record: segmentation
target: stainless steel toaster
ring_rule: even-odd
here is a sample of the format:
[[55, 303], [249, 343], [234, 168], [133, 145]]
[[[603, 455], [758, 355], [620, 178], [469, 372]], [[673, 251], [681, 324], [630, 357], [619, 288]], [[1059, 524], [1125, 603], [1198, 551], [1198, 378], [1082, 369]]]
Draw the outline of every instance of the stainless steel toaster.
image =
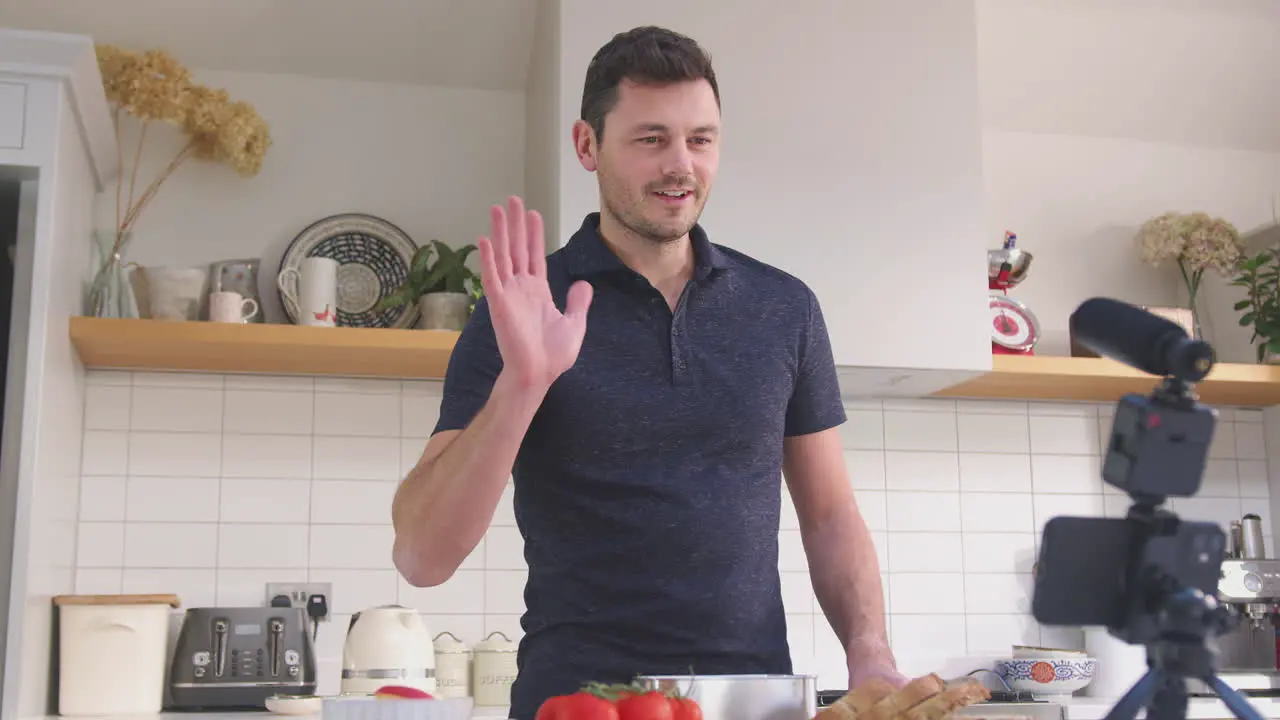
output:
[[231, 607], [227, 608], [191, 608], [186, 611], [171, 663], [169, 682], [173, 710], [264, 708], [266, 699], [274, 695], [314, 695], [316, 688], [316, 661], [313, 641], [308, 631], [307, 615], [301, 608], [264, 607]]

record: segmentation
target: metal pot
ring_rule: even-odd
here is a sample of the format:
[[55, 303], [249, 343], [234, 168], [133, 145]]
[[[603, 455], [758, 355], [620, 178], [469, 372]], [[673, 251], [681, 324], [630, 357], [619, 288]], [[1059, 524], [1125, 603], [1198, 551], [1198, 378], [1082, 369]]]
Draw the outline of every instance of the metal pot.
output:
[[695, 700], [699, 705], [705, 720], [811, 720], [817, 713], [817, 677], [810, 675], [660, 675], [656, 676], [639, 676], [636, 681], [644, 688], [663, 692], [674, 690]]

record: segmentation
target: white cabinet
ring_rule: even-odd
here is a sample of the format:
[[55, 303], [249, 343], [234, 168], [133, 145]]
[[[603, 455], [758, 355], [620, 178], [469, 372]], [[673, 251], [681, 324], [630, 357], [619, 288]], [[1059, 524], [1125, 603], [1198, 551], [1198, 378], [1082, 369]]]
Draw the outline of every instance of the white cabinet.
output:
[[6, 81], [0, 81], [0, 148], [13, 149], [22, 149], [24, 139], [27, 87], [25, 83]]
[[[594, 53], [614, 33], [651, 22], [689, 34], [711, 52], [722, 94], [723, 134], [719, 174], [702, 221], [712, 239], [788, 271], [811, 285], [822, 304], [838, 365], [855, 370], [845, 375], [887, 384], [925, 368], [944, 387], [952, 370], [964, 375], [991, 367], [985, 253], [1001, 239], [985, 237], [981, 134], [974, 6], [969, 2], [929, 4], [896, 0], [802, 1], [803, 9], [782, 13], [764, 0], [746, 0], [734, 13], [771, 18], [768, 23], [726, 23], [718, 4], [602, 5], [592, 0], [562, 0], [559, 10], [559, 115], [544, 142], [557, 142], [560, 163], [558, 221], [562, 239], [578, 227], [584, 214], [599, 208], [596, 178], [576, 164], [568, 128], [578, 115], [585, 69]], [[928, 383], [912, 386], [912, 393], [931, 390]]]

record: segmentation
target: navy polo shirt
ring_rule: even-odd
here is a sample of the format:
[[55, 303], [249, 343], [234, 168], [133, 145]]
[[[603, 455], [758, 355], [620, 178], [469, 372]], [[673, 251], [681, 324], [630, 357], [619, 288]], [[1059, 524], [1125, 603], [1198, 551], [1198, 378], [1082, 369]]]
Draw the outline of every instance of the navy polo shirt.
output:
[[[563, 309], [568, 287], [581, 278], [595, 289], [578, 361], [551, 386], [523, 441], [513, 469], [515, 516], [523, 539], [528, 576], [511, 718], [530, 720], [546, 697], [572, 692], [587, 681], [626, 682], [638, 674], [792, 673], [778, 569], [778, 542], [784, 437], [822, 431], [846, 420], [826, 327], [815, 294], [798, 278], [711, 241], [700, 226], [690, 233], [697, 264], [674, 313], [656, 288], [621, 262], [598, 234], [599, 213], [591, 213], [566, 245], [547, 257], [548, 282], [556, 305]], [[481, 409], [502, 366], [486, 301], [481, 299], [458, 341], [448, 364], [437, 431], [464, 428]]]

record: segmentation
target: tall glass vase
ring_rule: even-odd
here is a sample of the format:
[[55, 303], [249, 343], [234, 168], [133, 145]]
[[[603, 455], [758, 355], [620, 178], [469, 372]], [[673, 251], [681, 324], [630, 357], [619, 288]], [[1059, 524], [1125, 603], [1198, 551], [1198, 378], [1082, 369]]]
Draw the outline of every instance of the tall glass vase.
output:
[[1198, 340], [1205, 340], [1204, 332], [1201, 320], [1201, 314], [1194, 300], [1190, 307], [1192, 319], [1193, 330], [1191, 334], [1193, 339]]
[[109, 318], [138, 318], [139, 313], [127, 265], [122, 259], [131, 237], [129, 233], [125, 234], [118, 250], [114, 249], [116, 234], [94, 231], [93, 237], [91, 266], [94, 274], [87, 293], [85, 314], [90, 316]]
[[1203, 323], [1204, 316], [1201, 310], [1203, 287], [1199, 282], [1195, 282], [1194, 291], [1192, 287], [1192, 280], [1187, 274], [1183, 273], [1178, 278], [1174, 293], [1176, 300], [1175, 306], [1190, 311], [1192, 327], [1187, 329], [1192, 338], [1205, 341], [1205, 329]]

